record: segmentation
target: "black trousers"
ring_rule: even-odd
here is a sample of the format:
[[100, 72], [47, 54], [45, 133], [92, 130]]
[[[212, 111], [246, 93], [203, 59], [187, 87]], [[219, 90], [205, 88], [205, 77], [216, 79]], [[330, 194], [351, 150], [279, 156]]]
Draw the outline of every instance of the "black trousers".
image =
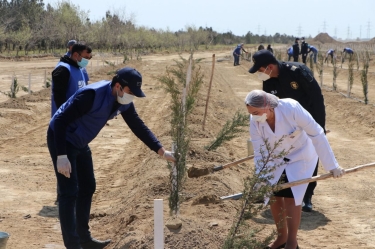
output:
[[[309, 183], [306, 191], [305, 194], [304, 198], [311, 198], [314, 193], [314, 190], [317, 185], [317, 184], [316, 180], [315, 182], [311, 182]], [[316, 167], [313, 173], [313, 176], [317, 176], [318, 171], [319, 159], [316, 165]]]
[[306, 64], [307, 52], [306, 54], [302, 54], [302, 61], [305, 65]]
[[293, 55], [294, 62], [298, 62], [298, 57], [300, 56], [296, 55], [298, 56]]

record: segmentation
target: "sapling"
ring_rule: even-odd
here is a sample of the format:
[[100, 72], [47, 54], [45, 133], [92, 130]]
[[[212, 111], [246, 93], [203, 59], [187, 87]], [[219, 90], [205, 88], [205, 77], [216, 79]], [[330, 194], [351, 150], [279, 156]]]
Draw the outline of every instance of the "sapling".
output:
[[368, 79], [367, 77], [369, 65], [370, 56], [368, 51], [366, 50], [364, 53], [363, 65], [363, 69], [361, 71], [361, 80], [363, 88], [364, 100], [365, 104], [368, 104]]
[[[171, 97], [171, 109], [172, 113], [171, 122], [171, 134], [173, 142], [175, 145], [175, 154], [176, 161], [172, 170], [172, 165], [168, 163], [168, 166], [172, 172], [170, 179], [170, 189], [171, 189], [169, 201], [170, 212], [176, 215], [178, 214], [181, 201], [180, 196], [186, 171], [186, 156], [189, 148], [190, 136], [188, 124], [188, 117], [194, 108], [198, 93], [203, 81], [203, 74], [197, 65], [201, 60], [193, 60], [193, 55], [192, 52], [189, 61], [181, 57], [182, 62], [176, 60], [176, 65], [169, 67], [164, 75], [157, 77], [158, 81], [162, 83], [164, 89]], [[190, 67], [191, 68], [190, 79], [187, 83], [187, 77]], [[186, 98], [184, 98], [184, 93], [186, 93]]]
[[[272, 145], [268, 141], [268, 139], [264, 139], [264, 145], [259, 149], [260, 159], [255, 162], [255, 169], [251, 176], [246, 177], [244, 181], [244, 189], [241, 201], [241, 205], [236, 218], [228, 235], [223, 245], [223, 249], [264, 248], [277, 235], [276, 231], [272, 231], [269, 235], [260, 237], [256, 235], [263, 230], [264, 226], [254, 227], [245, 222], [245, 220], [256, 216], [260, 211], [264, 211], [266, 207], [263, 205], [255, 205], [260, 200], [258, 199], [269, 198], [274, 190], [274, 187], [266, 183], [273, 178], [272, 173], [274, 170], [286, 163], [283, 159], [290, 151], [292, 147], [288, 150], [283, 150], [280, 152], [276, 152], [278, 148], [285, 138], [285, 136]], [[280, 210], [281, 213], [286, 211], [284, 210]]]
[[348, 71], [348, 84], [347, 95], [349, 98], [351, 94], [351, 90], [354, 82], [354, 58], [352, 57], [349, 58]]

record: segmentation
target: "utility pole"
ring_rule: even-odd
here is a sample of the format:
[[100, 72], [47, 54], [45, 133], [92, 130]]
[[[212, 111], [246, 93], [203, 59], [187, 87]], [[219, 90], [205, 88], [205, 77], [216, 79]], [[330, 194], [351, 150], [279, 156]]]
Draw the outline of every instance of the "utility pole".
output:
[[359, 38], [361, 39], [362, 27], [362, 25], [360, 25], [360, 34]]
[[369, 40], [370, 36], [371, 26], [371, 22], [369, 21], [368, 20], [367, 29], [367, 37]]
[[347, 31], [347, 38], [349, 41], [350, 37], [350, 26], [348, 26]]
[[323, 26], [323, 32], [326, 33], [326, 29], [328, 25], [327, 25], [325, 20], [324, 19]]
[[300, 24], [297, 29], [298, 38], [299, 37], [300, 37], [302, 33], [302, 28]]

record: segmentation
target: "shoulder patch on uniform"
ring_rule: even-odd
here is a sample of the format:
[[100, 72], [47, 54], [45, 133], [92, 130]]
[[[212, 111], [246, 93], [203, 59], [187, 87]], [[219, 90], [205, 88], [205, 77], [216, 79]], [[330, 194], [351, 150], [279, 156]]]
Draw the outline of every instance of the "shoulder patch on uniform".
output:
[[296, 81], [292, 81], [290, 84], [293, 90], [294, 89], [295, 90], [299, 88], [299, 86], [297, 82]]
[[291, 68], [292, 71], [294, 71], [298, 68], [297, 67], [293, 65]]

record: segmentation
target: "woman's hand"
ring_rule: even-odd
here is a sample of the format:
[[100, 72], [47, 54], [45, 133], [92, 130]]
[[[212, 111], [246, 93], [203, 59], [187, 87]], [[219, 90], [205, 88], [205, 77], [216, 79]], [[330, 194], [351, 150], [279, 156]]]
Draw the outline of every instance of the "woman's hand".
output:
[[345, 174], [345, 170], [343, 168], [339, 167], [337, 168], [329, 171], [333, 174], [334, 179], [335, 178], [339, 178], [341, 177]]

